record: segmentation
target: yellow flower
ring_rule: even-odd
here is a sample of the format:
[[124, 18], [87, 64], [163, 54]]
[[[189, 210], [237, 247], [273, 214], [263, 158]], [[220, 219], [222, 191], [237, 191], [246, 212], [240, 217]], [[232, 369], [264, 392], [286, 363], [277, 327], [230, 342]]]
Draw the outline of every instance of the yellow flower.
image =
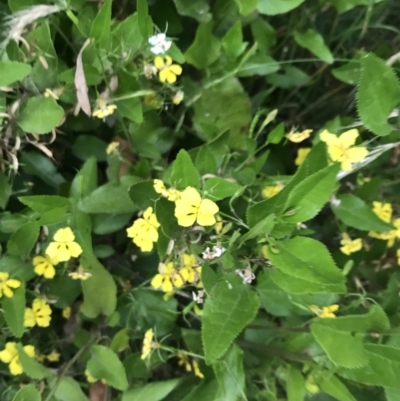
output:
[[295, 160], [295, 165], [300, 166], [304, 161], [306, 157], [311, 150], [311, 148], [299, 148], [297, 152], [297, 157]]
[[196, 258], [194, 254], [188, 254], [184, 253], [182, 256], [182, 262], [183, 266], [179, 271], [180, 275], [184, 278], [183, 279], [189, 283], [193, 284], [197, 282], [199, 280], [201, 272], [201, 266], [199, 266], [196, 260]]
[[158, 348], [159, 344], [153, 341], [154, 336], [154, 332], [153, 329], [150, 329], [145, 332], [142, 348], [142, 352], [141, 359], [144, 360], [149, 356], [152, 350], [153, 349]]
[[186, 371], [189, 372], [193, 371], [192, 370], [192, 367], [190, 363], [189, 357], [184, 353], [183, 352], [178, 350], [177, 353], [178, 361], [178, 365], [180, 366], [184, 366]]
[[4, 272], [0, 272], [0, 299], [3, 295], [9, 298], [13, 297], [14, 293], [11, 288], [15, 289], [20, 287], [21, 283], [19, 280], [13, 279], [9, 279], [9, 273]]
[[33, 327], [36, 325], [40, 327], [48, 327], [50, 324], [52, 311], [50, 307], [44, 299], [36, 298], [32, 304], [32, 308], [26, 308], [25, 311], [24, 323], [24, 327]]
[[110, 115], [112, 115], [117, 107], [115, 104], [107, 105], [106, 101], [99, 97], [96, 101], [96, 106], [92, 114], [93, 117], [96, 117], [102, 119]]
[[71, 315], [71, 307], [67, 307], [62, 310], [62, 317], [66, 319], [69, 319]]
[[60, 359], [60, 353], [57, 353], [59, 352], [53, 350], [51, 353], [46, 356], [46, 359], [50, 362], [58, 362]]
[[342, 239], [340, 242], [342, 246], [343, 247], [340, 247], [341, 252], [347, 255], [349, 255], [362, 249], [362, 239], [360, 238], [352, 240], [350, 238], [348, 234], [346, 233], [342, 233]]
[[182, 101], [184, 97], [184, 92], [182, 91], [177, 91], [172, 98], [172, 103], [176, 105], [179, 105]]
[[198, 364], [199, 363], [195, 360], [192, 361], [194, 375], [202, 379], [204, 378], [204, 376], [202, 372], [201, 372], [199, 368]]
[[309, 307], [311, 311], [321, 318], [334, 318], [336, 317], [334, 313], [335, 312], [339, 309], [339, 305], [335, 304], [329, 306], [321, 308], [315, 305], [310, 305]]
[[46, 355], [39, 353], [35, 353], [35, 361], [36, 359], [39, 363], [43, 363], [45, 361], [46, 357]]
[[176, 200], [180, 199], [181, 194], [182, 193], [174, 188], [171, 188], [167, 190], [164, 183], [160, 180], [158, 179], [154, 179], [153, 182], [154, 190], [158, 193], [162, 195], [163, 197], [167, 198], [167, 200], [175, 202]]
[[55, 277], [56, 271], [54, 267], [58, 262], [56, 259], [51, 259], [47, 256], [43, 257], [44, 256], [35, 256], [33, 259], [34, 270], [36, 274], [40, 276], [44, 276], [47, 279], [51, 279]]
[[299, 143], [310, 137], [310, 133], [314, 130], [308, 129], [306, 130], [301, 131], [303, 132], [294, 132], [292, 131], [287, 134], [286, 137], [289, 141], [296, 143]]
[[392, 216], [392, 205], [389, 203], [383, 203], [375, 201], [373, 203], [373, 211], [379, 218], [387, 223], [390, 223]]
[[181, 199], [178, 199], [175, 203], [175, 216], [178, 220], [178, 224], [184, 227], [188, 227], [192, 225], [196, 222], [201, 226], [213, 226], [216, 222], [215, 214], [219, 211], [219, 209], [216, 203], [208, 199], [202, 199], [198, 191], [194, 188], [189, 186], [181, 194]]
[[174, 267], [173, 262], [169, 262], [168, 264], [160, 263], [158, 269], [159, 273], [154, 276], [150, 283], [153, 288], [157, 289], [161, 288], [163, 292], [169, 293], [173, 291], [174, 287], [179, 288], [184, 285], [184, 279]]
[[352, 129], [341, 134], [339, 137], [325, 130], [320, 135], [320, 139], [327, 144], [329, 157], [332, 161], [341, 163], [342, 170], [347, 171], [352, 171], [352, 163], [360, 162], [366, 158], [369, 152], [365, 147], [354, 147], [355, 142], [359, 134], [357, 129]]
[[274, 196], [282, 190], [284, 186], [283, 185], [283, 184], [278, 182], [275, 186], [266, 186], [262, 191], [263, 198], [264, 197], [268, 199]]
[[109, 144], [106, 149], [106, 154], [109, 155], [119, 146], [119, 142], [115, 141], [114, 141], [110, 143]]
[[80, 265], [76, 271], [74, 272], [69, 272], [68, 275], [69, 276], [73, 279], [76, 280], [80, 280], [84, 281], [91, 277], [93, 275], [90, 273], [85, 271], [81, 265]]
[[221, 217], [222, 216], [217, 215], [216, 218], [216, 223], [214, 227], [215, 230], [218, 235], [222, 232], [223, 226], [223, 221]]
[[[18, 352], [16, 346], [16, 342], [7, 342], [4, 350], [0, 351], [0, 360], [4, 363], [9, 364], [9, 370], [12, 375], [18, 375], [23, 373], [23, 368], [19, 360]], [[35, 350], [33, 345], [27, 345], [23, 347], [26, 354], [31, 358], [35, 358]]]
[[154, 243], [158, 241], [159, 236], [157, 230], [160, 226], [151, 206], [143, 213], [143, 218], [140, 218], [135, 221], [132, 226], [127, 229], [127, 236], [133, 239], [133, 242], [144, 252], [149, 252], [153, 249]]
[[84, 373], [86, 377], [87, 382], [90, 383], [94, 383], [98, 381], [97, 379], [92, 376], [88, 369], [86, 369]]
[[78, 243], [74, 241], [75, 237], [73, 231], [68, 227], [59, 229], [54, 235], [53, 238], [54, 241], [50, 243], [47, 247], [45, 252], [47, 256], [51, 259], [55, 259], [61, 262], [70, 261], [71, 257], [77, 258], [82, 252], [82, 248]]
[[62, 88], [60, 88], [53, 90], [46, 88], [45, 93], [44, 91], [44, 96], [47, 98], [51, 97], [55, 99], [56, 100], [58, 100], [60, 95], [63, 93], [64, 89], [64, 88], [60, 87]]
[[154, 62], [155, 67], [159, 70], [159, 78], [161, 82], [167, 82], [172, 84], [177, 81], [177, 76], [182, 74], [182, 67], [177, 64], [172, 64], [172, 60], [171, 57], [167, 55], [163, 57], [159, 56], [155, 57]]

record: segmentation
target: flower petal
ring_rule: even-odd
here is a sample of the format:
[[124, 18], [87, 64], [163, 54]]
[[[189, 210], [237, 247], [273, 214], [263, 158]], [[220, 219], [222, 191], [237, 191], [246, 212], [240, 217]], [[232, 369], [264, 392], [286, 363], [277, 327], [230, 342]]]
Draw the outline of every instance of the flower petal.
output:
[[67, 242], [74, 241], [75, 237], [70, 227], [66, 227], [58, 230], [57, 231], [53, 237], [54, 241], [59, 242]]
[[356, 140], [359, 135], [359, 133], [357, 129], [352, 129], [343, 133], [339, 136], [339, 140], [342, 146], [346, 149], [354, 145]]

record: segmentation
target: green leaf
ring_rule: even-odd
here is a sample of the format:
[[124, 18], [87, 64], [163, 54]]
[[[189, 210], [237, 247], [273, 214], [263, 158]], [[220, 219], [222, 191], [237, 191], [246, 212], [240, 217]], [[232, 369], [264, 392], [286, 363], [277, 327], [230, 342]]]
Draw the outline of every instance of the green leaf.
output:
[[30, 222], [20, 227], [16, 232], [14, 232], [11, 236], [7, 244], [7, 250], [10, 255], [15, 256], [19, 256], [24, 259], [28, 257], [37, 240], [39, 235], [40, 227], [38, 223], [34, 222]]
[[257, 44], [260, 51], [264, 53], [267, 53], [271, 47], [275, 44], [276, 40], [276, 31], [268, 22], [261, 18], [257, 18], [251, 25], [251, 29], [253, 37]]
[[101, 7], [92, 23], [90, 34], [90, 36], [100, 47], [104, 47], [107, 43], [110, 37], [111, 29], [111, 16], [112, 0], [106, 0]]
[[53, 373], [42, 365], [26, 354], [23, 348], [23, 345], [18, 343], [16, 346], [18, 353], [19, 360], [23, 368], [24, 373], [26, 373], [30, 378], [40, 380], [50, 377], [55, 376], [55, 373]]
[[94, 233], [99, 235], [110, 234], [118, 231], [126, 227], [129, 223], [132, 217], [131, 213], [127, 214], [100, 214], [92, 216], [93, 230]]
[[36, 195], [32, 196], [27, 196], [19, 197], [18, 200], [23, 204], [29, 207], [36, 212], [41, 214], [45, 213], [54, 209], [65, 209], [66, 211], [70, 209], [71, 205], [70, 201], [66, 198], [60, 196], [54, 195]]
[[222, 40], [222, 45], [228, 57], [234, 60], [243, 52], [246, 46], [243, 42], [242, 24], [240, 20], [238, 20], [226, 34]]
[[88, 196], [97, 188], [98, 184], [97, 165], [97, 161], [95, 157], [90, 157], [85, 163], [72, 182], [70, 190], [70, 196], [76, 200], [79, 200]]
[[[387, 387], [383, 390], [385, 390], [386, 401], [398, 401], [400, 398], [400, 389], [396, 389]], [[342, 401], [341, 399], [340, 401]]]
[[356, 85], [359, 81], [360, 77], [361, 67], [360, 59], [356, 57], [356, 58], [345, 64], [340, 67], [332, 69], [331, 72], [334, 77], [341, 81], [351, 85]]
[[368, 361], [368, 365], [361, 368], [351, 369], [339, 369], [338, 374], [345, 378], [362, 384], [389, 387], [396, 389], [400, 389], [400, 383], [398, 379], [400, 376], [400, 349], [385, 345], [371, 344], [365, 344], [365, 354]]
[[[92, 274], [89, 279], [82, 281], [82, 285], [84, 300], [80, 309], [83, 314], [90, 318], [94, 318], [101, 314], [110, 315], [116, 310], [116, 300], [117, 287], [111, 275], [95, 257], [86, 258], [82, 257], [80, 261], [84, 269]], [[101, 288], [101, 296], [99, 296], [99, 291]]]
[[308, 29], [305, 33], [294, 32], [294, 38], [297, 43], [302, 47], [307, 49], [316, 56], [323, 61], [329, 64], [332, 64], [334, 60], [333, 56], [331, 52], [325, 43], [323, 37], [316, 31], [312, 29]]
[[106, 346], [98, 345], [93, 345], [90, 350], [91, 354], [91, 357], [87, 364], [87, 368], [93, 377], [106, 380], [107, 384], [119, 390], [126, 390], [128, 387], [128, 383], [124, 367], [116, 354]]
[[257, 8], [260, 13], [269, 15], [273, 15], [282, 14], [292, 10], [297, 7], [305, 1], [303, 0], [273, 0], [275, 1], [267, 0], [259, 0]]
[[86, 197], [81, 200], [78, 205], [80, 210], [90, 214], [97, 213], [109, 213], [122, 214], [137, 211], [137, 207], [134, 205], [129, 196], [129, 189], [133, 184], [137, 183], [140, 179], [130, 176], [125, 176], [121, 178], [120, 182], [110, 182], [97, 188]]
[[95, 136], [91, 135], [79, 135], [76, 140], [72, 147], [72, 151], [75, 156], [84, 161], [87, 161], [89, 158], [94, 157], [101, 162], [106, 161], [107, 157], [106, 151], [107, 143], [99, 138]]
[[0, 61], [0, 87], [7, 86], [11, 85], [17, 81], [20, 81], [28, 75], [31, 71], [31, 65], [14, 61]]
[[52, 388], [56, 385], [58, 385], [54, 393], [54, 397], [59, 401], [88, 401], [88, 399], [83, 392], [81, 387], [79, 383], [71, 377], [67, 376], [63, 376], [65, 377], [61, 377], [59, 381], [53, 380], [49, 381], [49, 387]]
[[151, 36], [152, 35], [153, 27], [152, 21], [150, 16], [149, 15], [148, 4], [147, 0], [137, 0], [137, 7], [138, 19], [139, 29], [141, 34], [143, 38], [147, 38]]
[[2, 296], [2, 306], [5, 319], [8, 327], [14, 336], [18, 338], [21, 338], [25, 330], [24, 326], [25, 304], [25, 287], [24, 283], [21, 283], [21, 286], [13, 291], [14, 293], [13, 297], [9, 298]]
[[306, 394], [305, 381], [301, 371], [290, 365], [287, 376], [287, 388], [286, 386], [288, 401], [303, 401]]
[[195, 166], [200, 175], [210, 174], [214, 174], [217, 170], [217, 163], [212, 151], [208, 145], [204, 145], [199, 148], [199, 150], [195, 159]]
[[384, 136], [392, 133], [392, 127], [387, 121], [389, 115], [399, 102], [400, 94], [400, 85], [395, 73], [384, 61], [373, 54], [370, 53], [361, 59], [361, 77], [357, 87], [357, 107], [359, 116], [366, 127], [376, 135]]
[[9, 184], [7, 176], [2, 172], [0, 172], [0, 208], [5, 208], [7, 204], [8, 200], [11, 195], [12, 190], [12, 186]]
[[308, 177], [293, 189], [293, 190], [289, 195], [285, 209], [286, 211], [297, 210], [293, 215], [285, 217], [285, 221], [295, 223], [306, 221], [314, 217], [321, 209], [330, 198], [336, 185], [336, 176], [341, 166], [337, 163], [327, 167]]
[[348, 11], [354, 8], [359, 5], [370, 6], [381, 2], [385, 0], [330, 0], [331, 4], [337, 9], [338, 13], [343, 13]]
[[35, 275], [31, 261], [27, 262], [23, 261], [20, 257], [13, 257], [8, 255], [4, 255], [4, 256], [0, 258], [0, 271], [9, 273], [11, 277], [15, 277], [24, 281], [27, 281], [34, 277]]
[[[232, 342], [240, 333], [245, 327], [249, 323], [253, 320], [258, 310], [260, 302], [257, 294], [252, 290], [250, 286], [243, 284], [241, 279], [237, 276], [224, 276], [229, 278], [225, 279], [214, 286], [211, 294], [206, 300], [203, 312], [202, 334], [205, 356], [207, 363], [212, 363], [222, 357]], [[229, 308], [225, 307], [229, 304]]]
[[393, 230], [393, 226], [385, 222], [379, 218], [363, 200], [351, 194], [345, 194], [337, 196], [337, 198], [340, 203], [335, 204], [331, 204], [331, 208], [336, 217], [348, 226], [356, 228], [360, 230], [383, 232]]
[[272, 214], [263, 219], [248, 231], [247, 233], [240, 237], [239, 244], [238, 246], [241, 247], [242, 244], [248, 240], [259, 236], [265, 236], [265, 235], [270, 233], [273, 228], [275, 224], [275, 216], [276, 215]]
[[192, 0], [189, 2], [185, 0], [173, 0], [177, 10], [180, 15], [185, 16], [191, 17], [201, 22], [206, 22], [210, 21], [211, 17], [210, 11], [210, 7], [207, 0]]
[[40, 134], [44, 134], [48, 133], [60, 123], [64, 116], [64, 111], [52, 97], [37, 96], [29, 98], [21, 113], [17, 119], [17, 123], [26, 133]]
[[331, 375], [325, 374], [318, 382], [318, 383], [323, 391], [333, 397], [339, 401], [357, 401], [356, 399], [338, 377]]
[[36, 388], [33, 384], [30, 384], [23, 386], [17, 393], [12, 400], [13, 401], [41, 401], [41, 397], [40, 394]]
[[243, 189], [243, 187], [234, 182], [226, 180], [222, 178], [218, 177], [212, 177], [214, 178], [207, 179], [204, 184], [203, 189], [205, 197], [210, 199], [216, 201], [229, 197], [233, 195], [237, 192]]
[[214, 372], [219, 384], [219, 399], [228, 400], [242, 400], [245, 393], [245, 375], [243, 363], [244, 352], [237, 345], [233, 344], [225, 355], [223, 359], [214, 363], [213, 366]]
[[175, 203], [169, 201], [165, 198], [160, 198], [156, 203], [155, 207], [155, 211], [157, 219], [160, 224], [160, 228], [168, 238], [178, 239], [182, 235], [183, 227], [179, 226], [176, 218], [174, 214], [175, 208]]
[[123, 351], [127, 348], [129, 347], [129, 336], [128, 334], [130, 329], [128, 328], [123, 328], [115, 334], [110, 345], [110, 349], [115, 352], [118, 353]]
[[179, 152], [175, 160], [172, 165], [172, 169], [170, 179], [171, 184], [176, 186], [176, 188], [182, 190], [189, 186], [199, 188], [199, 184], [200, 178], [198, 173], [193, 163], [191, 158], [187, 152], [183, 149], [179, 151]]
[[238, 71], [237, 75], [241, 77], [248, 77], [256, 75], [263, 76], [274, 73], [280, 69], [279, 63], [271, 57], [262, 53], [257, 53], [251, 57], [242, 65]]
[[146, 384], [142, 386], [136, 387], [128, 390], [123, 393], [122, 397], [122, 401], [159, 401], [164, 399], [171, 391], [175, 389], [180, 382], [180, 379], [171, 379], [173, 380], [155, 382]]
[[239, 8], [239, 11], [241, 15], [247, 15], [254, 11], [257, 8], [258, 0], [235, 0]]
[[[314, 292], [316, 288], [321, 292], [345, 293], [346, 289], [344, 282], [344, 278], [341, 272], [337, 267], [325, 246], [321, 243], [311, 238], [301, 237], [296, 237], [286, 241], [277, 241], [274, 245], [275, 252], [272, 248], [269, 254], [269, 258], [275, 267], [283, 273], [292, 277], [300, 282], [310, 284], [311, 288], [307, 291], [307, 285], [304, 286], [304, 292]], [[281, 287], [280, 283], [275, 280], [276, 273], [272, 273], [273, 280]], [[285, 290], [296, 293], [297, 287], [292, 291], [286, 286]]]
[[49, 185], [57, 188], [59, 185], [65, 181], [62, 175], [58, 172], [56, 167], [54, 163], [46, 156], [42, 154], [35, 152], [23, 152], [21, 159], [21, 165], [23, 170], [28, 174], [34, 175], [40, 178]]
[[148, 180], [134, 184], [129, 190], [129, 195], [132, 201], [139, 209], [144, 210], [150, 206], [154, 206], [155, 202], [159, 199], [161, 195], [157, 193], [154, 188], [154, 180]]
[[194, 41], [184, 55], [187, 62], [192, 65], [199, 69], [205, 69], [218, 59], [220, 55], [221, 49], [221, 44], [219, 40], [212, 34], [213, 24], [212, 22], [208, 23], [201, 23], [198, 27]]
[[[277, 73], [271, 74], [267, 77], [267, 81], [273, 85], [278, 87], [287, 89], [296, 87], [301, 86], [306, 86], [310, 81], [310, 77], [302, 70], [293, 66], [289, 65], [287, 66], [282, 66], [282, 70]], [[273, 143], [270, 139], [271, 133], [268, 135], [269, 142]]]

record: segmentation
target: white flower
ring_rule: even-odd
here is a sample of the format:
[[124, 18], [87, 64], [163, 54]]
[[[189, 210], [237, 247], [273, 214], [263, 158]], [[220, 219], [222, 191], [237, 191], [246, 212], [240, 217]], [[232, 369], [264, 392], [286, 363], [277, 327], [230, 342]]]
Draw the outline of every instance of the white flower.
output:
[[172, 41], [170, 41], [166, 39], [166, 35], [164, 33], [160, 33], [150, 37], [148, 40], [149, 44], [153, 47], [150, 48], [151, 52], [157, 55], [166, 53], [172, 45]]
[[218, 243], [215, 247], [214, 245], [212, 249], [212, 252], [208, 246], [205, 251], [203, 251], [202, 255], [203, 259], [208, 260], [212, 260], [216, 258], [221, 257], [226, 250], [226, 249], [221, 246]]
[[196, 303], [201, 304], [204, 302], [204, 296], [205, 292], [204, 290], [200, 290], [196, 293], [192, 291], [192, 295], [193, 299]]
[[243, 279], [243, 284], [247, 284], [246, 283], [250, 284], [255, 278], [255, 276], [253, 272], [250, 267], [245, 268], [247, 269], [236, 269], [235, 272], [237, 274]]

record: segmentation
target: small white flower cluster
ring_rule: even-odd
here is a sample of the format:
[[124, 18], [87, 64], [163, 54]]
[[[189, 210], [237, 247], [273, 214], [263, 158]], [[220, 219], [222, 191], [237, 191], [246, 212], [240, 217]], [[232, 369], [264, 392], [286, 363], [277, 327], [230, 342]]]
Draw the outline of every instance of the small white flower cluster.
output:
[[167, 40], [166, 36], [164, 33], [160, 33], [150, 37], [147, 42], [152, 46], [150, 49], [151, 52], [157, 55], [166, 53], [172, 45], [172, 41]]
[[199, 290], [197, 293], [192, 291], [192, 296], [194, 301], [198, 304], [202, 304], [204, 302], [204, 298], [205, 292], [204, 290]]
[[226, 250], [226, 249], [221, 246], [218, 244], [214, 246], [213, 246], [211, 251], [209, 247], [208, 246], [202, 254], [203, 259], [208, 260], [212, 260], [216, 258], [221, 257]]
[[255, 279], [255, 275], [249, 266], [245, 269], [236, 269], [235, 272], [237, 274], [243, 279], [243, 284], [249, 284]]

